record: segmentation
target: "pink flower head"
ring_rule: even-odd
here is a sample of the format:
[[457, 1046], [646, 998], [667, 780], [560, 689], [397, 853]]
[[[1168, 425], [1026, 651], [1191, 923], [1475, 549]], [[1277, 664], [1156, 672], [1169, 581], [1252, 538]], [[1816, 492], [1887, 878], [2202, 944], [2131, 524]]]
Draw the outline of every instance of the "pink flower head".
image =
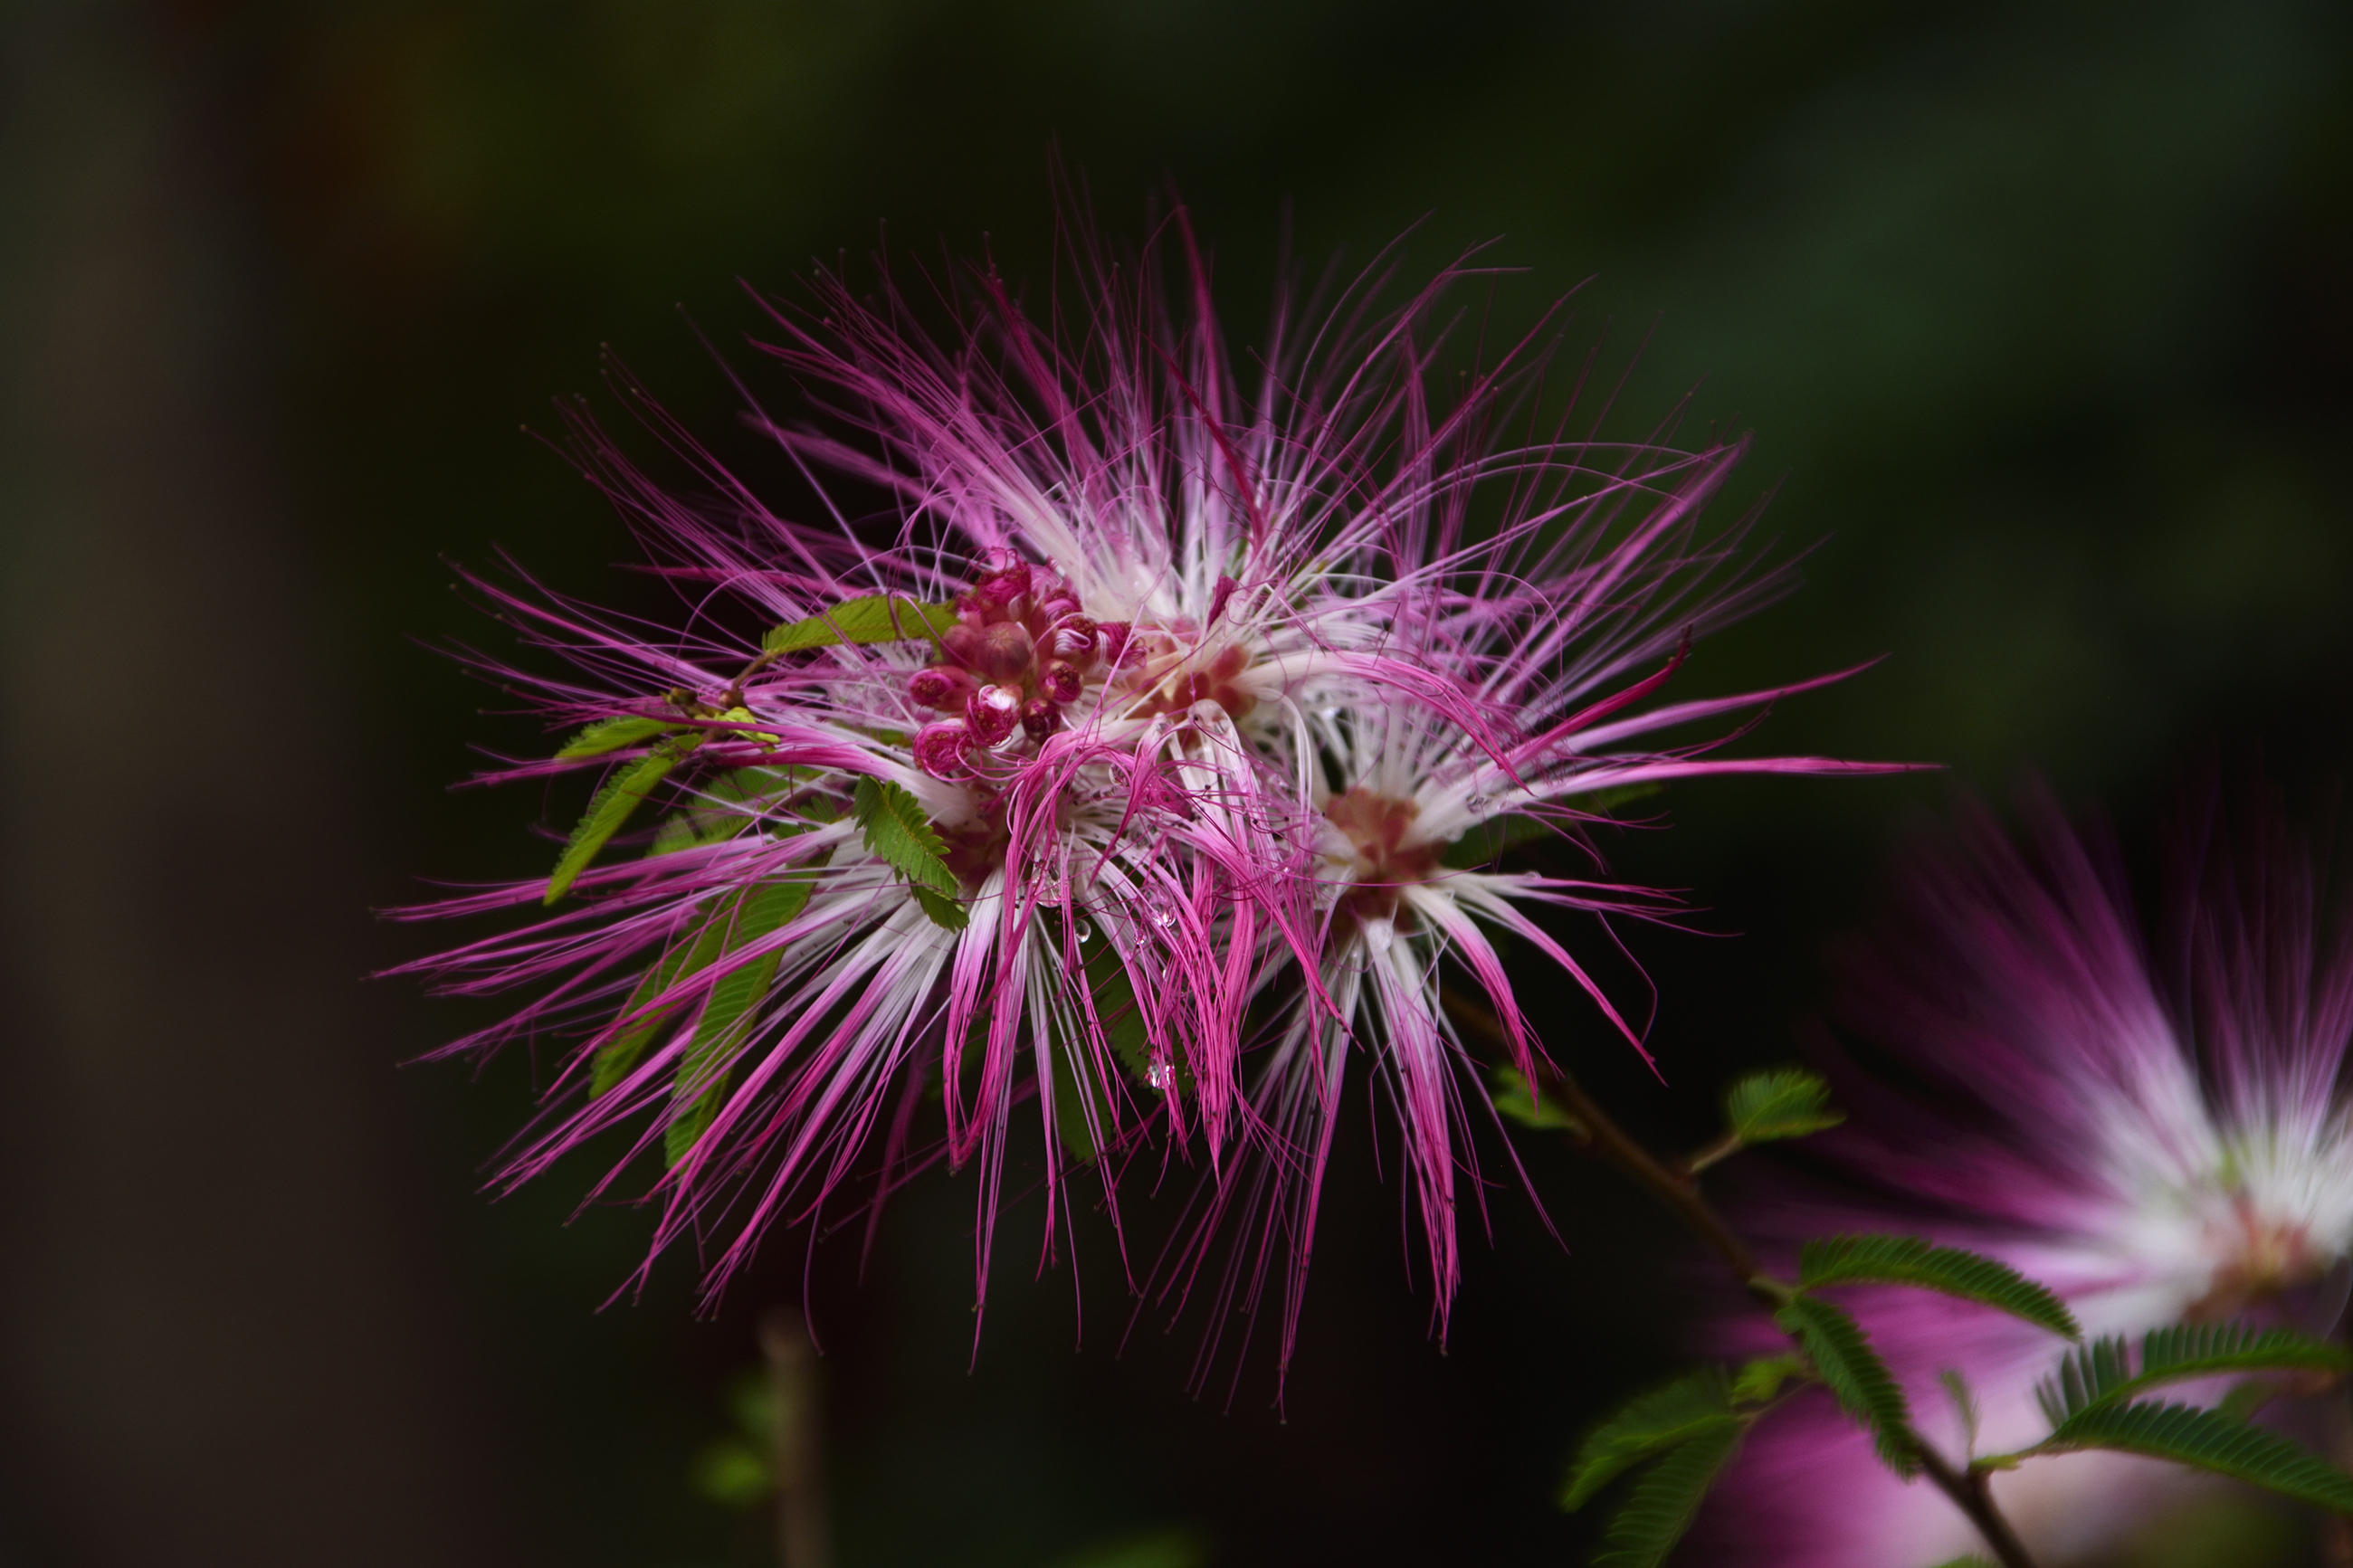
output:
[[[1376, 525], [1266, 610], [1310, 629], [1309, 648], [1264, 659], [1301, 676], [1250, 742], [1274, 766], [1296, 769], [1291, 794], [1303, 805], [1314, 943], [1308, 975], [1251, 1078], [1250, 1108], [1273, 1173], [1268, 1181], [1219, 1185], [1169, 1272], [1179, 1292], [1189, 1289], [1229, 1217], [1241, 1240], [1214, 1292], [1213, 1322], [1282, 1275], [1285, 1305], [1281, 1356], [1289, 1359], [1350, 1047], [1363, 1048], [1398, 1111], [1403, 1167], [1417, 1199], [1441, 1332], [1457, 1279], [1457, 1197], [1482, 1192], [1469, 1125], [1486, 1095], [1441, 994], [1448, 969], [1484, 1001], [1512, 1066], [1532, 1081], [1543, 1055], [1490, 933], [1506, 932], [1551, 963], [1649, 1060], [1641, 1032], [1533, 911], [1655, 919], [1676, 909], [1663, 894], [1619, 883], [1497, 868], [1504, 847], [1530, 837], [1553, 837], [1601, 869], [1586, 826], [1670, 781], [1721, 773], [1867, 773], [1902, 767], [1813, 757], [1725, 757], [1722, 732], [1672, 745], [1656, 738], [1838, 679], [1850, 670], [1774, 689], [1670, 704], [1653, 700], [1679, 669], [1694, 638], [1769, 601], [1792, 584], [1785, 573], [1760, 570], [1745, 543], [1753, 512], [1709, 531], [1704, 519], [1746, 450], [1744, 441], [1698, 448], [1559, 438], [1520, 445], [1493, 440], [1497, 411], [1543, 363], [1504, 355], [1444, 410], [1418, 402], [1400, 426], [1395, 468], [1364, 508]], [[1491, 499], [1501, 514], [1472, 526]]]
[[[2353, 1023], [2353, 944], [2321, 931], [2312, 864], [2268, 824], [2198, 864], [2207, 832], [2195, 830], [2164, 938], [2145, 943], [2122, 879], [2044, 804], [2031, 836], [2015, 844], [1982, 818], [1969, 823], [1961, 845], [1915, 880], [1906, 918], [1852, 956], [1844, 1021], [1915, 1075], [1924, 1093], [1903, 1098], [1853, 1080], [1842, 1094], [1856, 1119], [1820, 1145], [1883, 1194], [1876, 1204], [1795, 1201], [1764, 1216], [1786, 1236], [1908, 1230], [2000, 1258], [2059, 1292], [2090, 1337], [2138, 1334], [2185, 1320], [2267, 1319], [2325, 1333], [2343, 1304], [2342, 1273], [2353, 1253], [2353, 1112], [2338, 1082]], [[1943, 1495], [1885, 1472], [1852, 1426], [1811, 1394], [1760, 1422], [1710, 1510], [1720, 1523], [1719, 1561], [1804, 1564], [1808, 1568], [1923, 1568], [1986, 1548]], [[1862, 1292], [1852, 1304], [1906, 1390], [1923, 1436], [1956, 1457], [1968, 1441], [1939, 1374], [1962, 1373], [1979, 1410], [1978, 1453], [2024, 1447], [2050, 1430], [2033, 1394], [2066, 1347], [2018, 1321], [1919, 1291]], [[2229, 1484], [2164, 1463], [2107, 1452], [2040, 1459], [1992, 1478], [1993, 1497], [2040, 1562], [2101, 1560], [2164, 1511]]]
[[[540, 693], [553, 721], [592, 726], [554, 762], [519, 764], [501, 777], [605, 768], [607, 781], [555, 879], [446, 902], [434, 914], [545, 902], [558, 911], [426, 964], [460, 993], [541, 988], [512, 1018], [453, 1049], [565, 1028], [584, 1041], [505, 1176], [519, 1181], [617, 1127], [665, 1155], [657, 1242], [712, 1238], [714, 1289], [775, 1223], [807, 1217], [849, 1179], [879, 1170], [876, 1202], [923, 1155], [930, 1116], [950, 1163], [979, 1164], [981, 1279], [1016, 1111], [1036, 1101], [1053, 1201], [1074, 1173], [1112, 1186], [1121, 1158], [1156, 1129], [1206, 1153], [1214, 1216], [1271, 1162], [1294, 1302], [1350, 1039], [1362, 1041], [1398, 1092], [1444, 1302], [1453, 1287], [1452, 1185], [1463, 1057], [1434, 1004], [1440, 959], [1459, 960], [1488, 992], [1524, 1067], [1535, 1050], [1482, 924], [1519, 933], [1601, 996], [1525, 906], [1649, 912], [1661, 901], [1628, 889], [1456, 865], [1455, 842], [1502, 813], [1573, 830], [1594, 793], [1716, 771], [1842, 771], [1823, 759], [1735, 760], [1642, 743], [1655, 731], [1759, 705], [1775, 693], [1648, 707], [1690, 636], [1759, 603], [1786, 579], [1743, 574], [1736, 526], [1703, 540], [1698, 521], [1740, 450], [1497, 436], [1506, 410], [1534, 395], [1546, 356], [1524, 342], [1458, 380], [1437, 311], [1460, 267], [1381, 311], [1387, 272], [1367, 275], [1307, 334], [1279, 309], [1245, 387], [1208, 308], [1206, 274], [1180, 213], [1166, 232], [1184, 255], [1172, 282], [1154, 248], [1121, 266], [1081, 242], [1078, 290], [1041, 320], [986, 269], [949, 291], [956, 326], [934, 335], [887, 285], [878, 304], [820, 275], [812, 313], [769, 303], [773, 356], [830, 416], [821, 428], [753, 415], [749, 424], [821, 488], [822, 524], [784, 516], [616, 371], [615, 388], [693, 478], [692, 495], [657, 482], [582, 413], [568, 414], [581, 462], [692, 599], [678, 630], [655, 630], [543, 595], [484, 591], [584, 673], [575, 681], [498, 674]], [[1271, 1016], [1276, 1038], [1251, 1064], [1243, 1045]]]

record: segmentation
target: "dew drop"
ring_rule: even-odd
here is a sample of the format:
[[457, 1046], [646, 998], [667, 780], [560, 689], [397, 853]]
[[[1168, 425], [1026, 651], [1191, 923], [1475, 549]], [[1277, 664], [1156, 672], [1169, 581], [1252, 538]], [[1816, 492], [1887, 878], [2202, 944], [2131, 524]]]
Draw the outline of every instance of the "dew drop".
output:
[[1468, 796], [1465, 802], [1466, 808], [1475, 816], [1482, 816], [1492, 803], [1490, 797], [1482, 794], [1474, 792]]
[[1083, 917], [1080, 917], [1072, 921], [1071, 929], [1075, 942], [1082, 945], [1090, 941], [1094, 934], [1092, 923]]
[[1169, 1066], [1164, 1062], [1154, 1059], [1147, 1067], [1147, 1083], [1152, 1089], [1165, 1090], [1173, 1080], [1174, 1075]]

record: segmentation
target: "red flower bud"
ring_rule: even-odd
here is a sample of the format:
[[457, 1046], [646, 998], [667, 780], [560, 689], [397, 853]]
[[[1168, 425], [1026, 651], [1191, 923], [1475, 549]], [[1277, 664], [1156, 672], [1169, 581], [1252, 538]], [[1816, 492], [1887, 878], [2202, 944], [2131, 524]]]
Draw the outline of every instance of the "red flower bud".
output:
[[960, 711], [977, 683], [964, 670], [952, 666], [937, 665], [917, 671], [910, 679], [908, 689], [910, 699], [918, 705], [946, 712]]
[[1000, 683], [1015, 680], [1029, 667], [1035, 647], [1028, 628], [1014, 621], [988, 626], [980, 635], [971, 666], [982, 679]]
[[1021, 700], [1017, 690], [997, 685], [987, 685], [978, 689], [966, 704], [965, 723], [977, 743], [984, 746], [993, 746], [1009, 735], [1018, 722], [1021, 710]]
[[1051, 656], [1070, 662], [1082, 665], [1090, 659], [1096, 650], [1097, 640], [1095, 622], [1084, 616], [1071, 616], [1057, 625], [1045, 640], [1045, 647]]
[[966, 755], [972, 739], [963, 723], [951, 721], [929, 724], [916, 733], [912, 749], [917, 764], [926, 774], [944, 780], [961, 778], [968, 772]]
[[1022, 707], [1020, 722], [1025, 731], [1033, 741], [1041, 742], [1062, 728], [1062, 715], [1059, 705], [1044, 699], [1032, 699]]

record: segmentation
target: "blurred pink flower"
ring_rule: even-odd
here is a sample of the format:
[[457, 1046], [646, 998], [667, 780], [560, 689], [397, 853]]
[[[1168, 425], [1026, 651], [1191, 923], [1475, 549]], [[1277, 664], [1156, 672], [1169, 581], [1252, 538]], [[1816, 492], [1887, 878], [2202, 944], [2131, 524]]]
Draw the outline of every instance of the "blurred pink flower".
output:
[[[1913, 886], [1906, 916], [1854, 954], [1842, 1019], [1916, 1078], [1922, 1092], [1899, 1097], [1857, 1079], [1842, 1086], [1855, 1120], [1820, 1144], [1882, 1194], [1875, 1204], [1796, 1200], [1757, 1216], [1790, 1238], [1851, 1230], [1913, 1231], [2000, 1258], [2059, 1291], [2090, 1337], [2137, 1334], [2184, 1320], [2267, 1319], [2325, 1333], [2340, 1310], [2353, 1237], [2353, 1127], [2338, 1079], [2353, 1022], [2353, 946], [2322, 927], [2312, 864], [2260, 818], [2235, 856], [2189, 832], [2171, 923], [2150, 952], [2120, 878], [2045, 805], [2023, 844], [1980, 819]], [[1803, 1563], [1809, 1568], [1928, 1568], [1984, 1546], [1943, 1495], [1882, 1469], [1862, 1436], [1813, 1394], [1760, 1424], [1711, 1508], [1721, 1561]], [[1939, 1374], [1961, 1373], [1980, 1408], [1979, 1453], [2027, 1446], [2049, 1431], [2033, 1394], [2065, 1347], [2014, 1320], [1917, 1291], [1858, 1292], [1856, 1310], [1906, 1388], [1924, 1436], [1957, 1458], [1967, 1439]], [[2095, 1452], [2035, 1460], [1992, 1479], [1993, 1496], [2041, 1562], [2064, 1563], [2114, 1549], [2172, 1505], [2212, 1496], [2230, 1484], [2154, 1460]]]

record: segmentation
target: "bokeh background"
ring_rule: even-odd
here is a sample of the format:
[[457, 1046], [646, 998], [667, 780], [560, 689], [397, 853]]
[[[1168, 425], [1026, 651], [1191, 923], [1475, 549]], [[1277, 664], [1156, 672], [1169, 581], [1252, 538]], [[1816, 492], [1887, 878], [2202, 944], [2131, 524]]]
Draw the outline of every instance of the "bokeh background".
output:
[[0, 970], [7, 1112], [0, 1175], [0, 1563], [759, 1564], [765, 1532], [690, 1486], [768, 1305], [807, 1299], [823, 1340], [840, 1561], [1045, 1567], [1157, 1540], [1135, 1563], [1564, 1563], [1585, 1537], [1547, 1500], [1577, 1427], [1672, 1356], [1686, 1319], [1683, 1254], [1626, 1187], [1549, 1148], [1529, 1157], [1566, 1248], [1504, 1187], [1441, 1354], [1361, 1124], [1343, 1151], [1284, 1410], [1263, 1362], [1198, 1401], [1184, 1391], [1192, 1340], [1137, 1322], [1107, 1237], [1035, 1283], [1036, 1202], [1015, 1214], [975, 1357], [968, 1184], [937, 1174], [897, 1205], [862, 1280], [847, 1245], [780, 1244], [715, 1319], [695, 1320], [683, 1261], [609, 1307], [646, 1231], [626, 1207], [570, 1217], [576, 1188], [486, 1200], [482, 1165], [529, 1110], [535, 1064], [404, 1066], [472, 1019], [368, 974], [427, 940], [370, 917], [425, 885], [540, 869], [539, 798], [447, 791], [483, 745], [527, 740], [432, 645], [504, 642], [448, 584], [501, 549], [563, 588], [628, 598], [622, 528], [541, 443], [551, 395], [596, 391], [597, 344], [609, 342], [690, 421], [723, 427], [735, 398], [679, 310], [740, 363], [744, 279], [786, 293], [815, 257], [993, 253], [1011, 278], [1041, 279], [1050, 241], [1050, 148], [1090, 184], [1105, 226], [1130, 240], [1172, 181], [1216, 250], [1219, 300], [1243, 338], [1263, 319], [1286, 212], [1301, 257], [1365, 256], [1410, 226], [1417, 267], [1493, 238], [1505, 325], [1585, 280], [1569, 337], [1642, 350], [1630, 405], [1758, 432], [1746, 491], [1777, 490], [1768, 530], [1816, 552], [1803, 595], [1702, 650], [1683, 681], [1721, 690], [1888, 654], [1871, 674], [1776, 714], [1771, 744], [1950, 763], [1933, 778], [1691, 785], [1669, 797], [1674, 828], [1615, 847], [1630, 872], [1694, 890], [1717, 937], [1643, 935], [1670, 1086], [1656, 1086], [1564, 1009], [1553, 1036], [1639, 1127], [1696, 1142], [1730, 1070], [1791, 1055], [1790, 1026], [1820, 998], [1820, 943], [1859, 918], [1905, 824], [2034, 773], [2137, 843], [2186, 757], [2257, 755], [2302, 798], [2322, 797], [2353, 739], [2353, 14], [2328, 0], [2141, 5], [1700, 0], [1646, 5], [1370, 0], [498, 1], [13, 0], [0, 19], [0, 647], [5, 697]]

